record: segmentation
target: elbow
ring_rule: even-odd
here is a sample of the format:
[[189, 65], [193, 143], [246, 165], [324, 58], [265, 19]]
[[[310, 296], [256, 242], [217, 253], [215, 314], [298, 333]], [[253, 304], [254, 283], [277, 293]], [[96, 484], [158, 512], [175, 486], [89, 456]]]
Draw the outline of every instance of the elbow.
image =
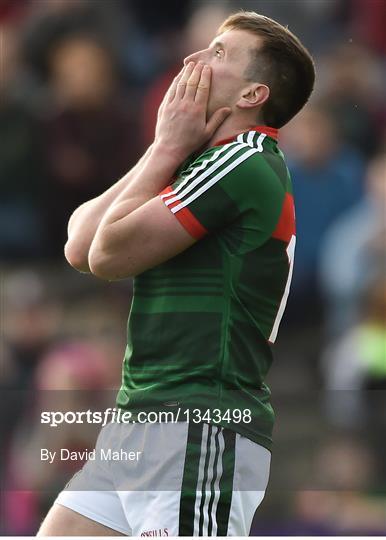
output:
[[133, 278], [137, 273], [127, 263], [123, 265], [118, 256], [114, 256], [113, 254], [108, 254], [97, 248], [91, 248], [89, 254], [88, 263], [91, 273], [98, 278], [107, 281], [117, 281], [121, 279]]
[[92, 274], [97, 277], [104, 280], [112, 280], [111, 258], [106, 247], [106, 241], [107, 243], [106, 235], [104, 231], [99, 231], [91, 244], [88, 254], [88, 265]]
[[68, 240], [64, 248], [64, 253], [65, 257], [68, 262], [72, 267], [80, 272], [85, 273], [89, 273], [90, 271], [88, 260], [88, 254], [85, 250], [80, 248], [79, 246]]
[[113, 275], [112, 267], [111, 262], [107, 256], [102, 251], [95, 249], [90, 249], [88, 260], [89, 269], [92, 274], [100, 279], [111, 281], [115, 279]]
[[88, 259], [88, 265], [92, 274], [100, 279], [108, 281], [115, 281], [133, 276], [131, 274], [126, 267], [124, 270], [119, 263], [118, 256], [114, 256], [114, 254], [106, 251], [97, 245], [95, 244], [91, 246]]
[[90, 247], [88, 255], [88, 265], [92, 274], [101, 279], [109, 281], [114, 281], [134, 277], [138, 272], [135, 263], [136, 259], [131, 252], [130, 247], [130, 241], [127, 239], [123, 245], [122, 241], [118, 240], [108, 227], [98, 231]]

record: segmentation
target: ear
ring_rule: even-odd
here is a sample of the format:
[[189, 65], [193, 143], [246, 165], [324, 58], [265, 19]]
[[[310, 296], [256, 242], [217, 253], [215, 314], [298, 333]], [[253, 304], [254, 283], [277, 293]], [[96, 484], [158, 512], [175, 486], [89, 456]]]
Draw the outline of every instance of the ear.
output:
[[269, 97], [270, 93], [269, 87], [263, 84], [258, 83], [254, 83], [244, 88], [236, 106], [242, 109], [248, 109], [262, 106], [266, 102]]

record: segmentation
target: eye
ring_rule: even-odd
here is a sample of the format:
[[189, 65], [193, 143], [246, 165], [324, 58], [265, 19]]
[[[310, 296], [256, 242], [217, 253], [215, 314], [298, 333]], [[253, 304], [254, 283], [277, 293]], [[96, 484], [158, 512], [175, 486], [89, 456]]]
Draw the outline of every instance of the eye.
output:
[[222, 49], [217, 48], [215, 51], [215, 55], [220, 58], [222, 57], [223, 51]]

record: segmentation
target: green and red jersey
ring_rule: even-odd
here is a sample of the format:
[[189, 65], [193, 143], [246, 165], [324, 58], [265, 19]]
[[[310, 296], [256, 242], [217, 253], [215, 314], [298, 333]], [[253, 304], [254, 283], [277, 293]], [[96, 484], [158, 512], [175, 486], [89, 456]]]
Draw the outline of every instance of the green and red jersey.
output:
[[230, 410], [237, 409], [251, 409], [251, 423], [226, 421], [219, 423], [270, 449], [274, 415], [270, 402], [270, 391], [264, 381], [272, 361], [271, 345], [275, 340], [288, 295], [292, 272], [295, 243], [295, 216], [290, 176], [276, 140], [277, 130], [265, 127], [256, 127], [229, 140], [221, 141], [198, 156], [192, 156], [181, 167], [174, 182], [159, 195], [164, 203], [189, 233], [200, 240], [183, 253], [135, 278], [133, 300], [128, 326], [128, 342], [124, 361], [122, 385], [117, 400], [117, 406], [135, 411], [160, 409], [167, 410], [171, 407]]

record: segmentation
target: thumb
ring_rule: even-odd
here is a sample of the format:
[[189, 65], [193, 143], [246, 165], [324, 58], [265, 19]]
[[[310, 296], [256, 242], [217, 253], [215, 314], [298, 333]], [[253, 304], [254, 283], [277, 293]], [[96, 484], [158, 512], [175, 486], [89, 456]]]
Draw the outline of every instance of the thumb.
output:
[[231, 108], [227, 107], [226, 107], [219, 109], [213, 113], [207, 124], [207, 131], [209, 136], [211, 136], [224, 121], [230, 114], [231, 112]]

